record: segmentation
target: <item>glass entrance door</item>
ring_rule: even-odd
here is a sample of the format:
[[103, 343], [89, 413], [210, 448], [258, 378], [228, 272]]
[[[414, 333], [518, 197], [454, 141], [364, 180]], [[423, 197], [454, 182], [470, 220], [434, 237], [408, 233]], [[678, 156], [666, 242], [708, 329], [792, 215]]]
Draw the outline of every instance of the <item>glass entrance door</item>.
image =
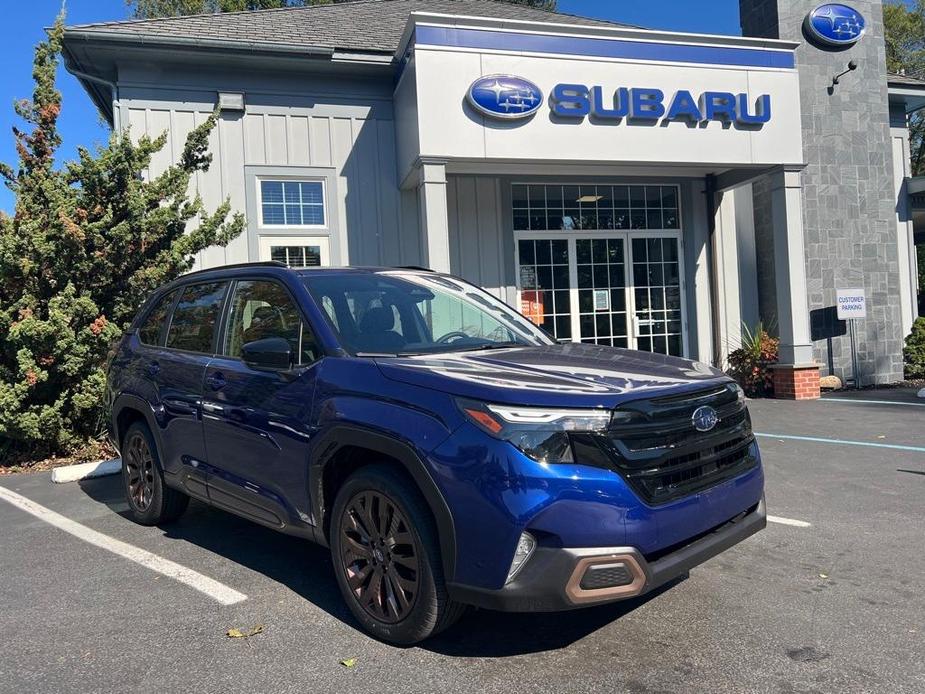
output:
[[633, 295], [633, 331], [638, 349], [679, 356], [684, 356], [683, 323], [683, 303], [680, 266], [679, 239], [675, 236], [644, 236], [630, 235]]
[[576, 278], [580, 342], [601, 344], [618, 347], [628, 347], [630, 335], [628, 323], [625, 238], [611, 236], [599, 238], [575, 238]]
[[579, 342], [637, 349], [679, 356], [685, 355], [683, 323], [684, 317], [680, 240], [678, 232], [608, 232], [578, 232], [567, 237], [548, 235], [519, 235], [517, 246], [520, 309], [523, 314], [545, 329], [560, 342]]

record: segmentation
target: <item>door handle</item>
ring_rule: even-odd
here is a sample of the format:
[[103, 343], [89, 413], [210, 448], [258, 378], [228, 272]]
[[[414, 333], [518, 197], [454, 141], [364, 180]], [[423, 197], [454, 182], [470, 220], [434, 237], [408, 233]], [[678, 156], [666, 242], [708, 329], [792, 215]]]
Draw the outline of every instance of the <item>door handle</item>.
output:
[[146, 370], [147, 374], [151, 377], [155, 377], [159, 373], [160, 367], [158, 361], [153, 361], [147, 364]]
[[222, 388], [226, 383], [224, 376], [219, 372], [217, 372], [207, 377], [206, 381], [208, 386], [213, 390], [218, 390]]
[[202, 410], [213, 413], [223, 413], [225, 408], [221, 405], [216, 404], [204, 401], [202, 403]]

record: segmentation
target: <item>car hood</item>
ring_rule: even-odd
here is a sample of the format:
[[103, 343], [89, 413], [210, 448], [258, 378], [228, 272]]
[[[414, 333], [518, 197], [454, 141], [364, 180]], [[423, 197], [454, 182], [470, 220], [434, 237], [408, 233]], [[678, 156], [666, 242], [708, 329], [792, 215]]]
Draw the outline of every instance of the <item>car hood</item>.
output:
[[730, 381], [721, 371], [702, 363], [653, 353], [585, 344], [565, 344], [378, 359], [378, 364], [384, 376], [393, 380], [480, 400], [517, 404], [588, 406], [612, 407], [621, 402], [636, 398], [701, 389], [710, 382]]

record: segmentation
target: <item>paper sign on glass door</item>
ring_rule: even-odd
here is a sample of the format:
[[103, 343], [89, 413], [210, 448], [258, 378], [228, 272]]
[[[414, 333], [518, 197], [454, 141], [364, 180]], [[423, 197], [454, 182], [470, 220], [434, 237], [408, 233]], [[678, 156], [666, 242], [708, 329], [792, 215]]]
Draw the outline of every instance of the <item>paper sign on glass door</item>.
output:
[[595, 311], [610, 311], [610, 294], [609, 290], [594, 290], [593, 299], [594, 297], [594, 307]]
[[537, 325], [542, 325], [544, 322], [544, 310], [543, 291], [521, 291], [521, 313], [532, 322]]

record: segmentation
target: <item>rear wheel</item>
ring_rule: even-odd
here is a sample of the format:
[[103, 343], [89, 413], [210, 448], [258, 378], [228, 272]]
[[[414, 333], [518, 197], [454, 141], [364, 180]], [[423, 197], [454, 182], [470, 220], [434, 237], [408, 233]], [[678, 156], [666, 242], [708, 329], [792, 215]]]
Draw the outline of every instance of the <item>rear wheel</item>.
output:
[[134, 520], [140, 524], [153, 525], [174, 521], [182, 515], [189, 503], [189, 497], [165, 484], [162, 469], [155, 442], [148, 426], [140, 421], [130, 426], [125, 436], [122, 448], [122, 472], [123, 484], [131, 513]]
[[331, 547], [338, 583], [350, 610], [372, 636], [397, 645], [410, 645], [421, 641], [451, 625], [463, 614], [464, 606], [449, 599], [445, 586], [435, 525], [418, 490], [403, 476], [386, 466], [371, 466], [358, 471], [345, 482], [335, 500], [331, 525]]

